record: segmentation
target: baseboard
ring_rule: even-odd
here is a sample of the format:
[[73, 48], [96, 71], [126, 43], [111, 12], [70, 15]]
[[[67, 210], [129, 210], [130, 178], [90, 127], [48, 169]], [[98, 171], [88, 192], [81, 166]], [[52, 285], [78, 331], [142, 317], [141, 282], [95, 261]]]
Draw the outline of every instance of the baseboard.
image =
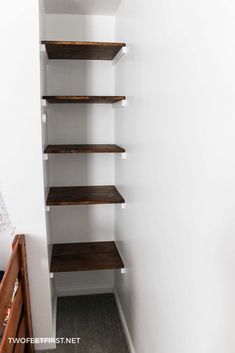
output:
[[120, 317], [123, 328], [123, 329], [125, 336], [126, 340], [129, 350], [130, 353], [136, 353], [134, 347], [131, 337], [126, 320], [124, 314], [121, 303], [119, 297], [118, 293], [115, 289], [114, 292], [114, 293], [118, 310]]
[[[55, 296], [53, 306], [53, 315], [52, 319], [53, 331], [53, 337], [56, 338], [57, 326], [57, 296]], [[56, 349], [56, 344], [55, 347]]]
[[80, 287], [60, 288], [57, 287], [56, 291], [57, 293], [57, 297], [71, 296], [84, 295], [94, 294], [113, 293], [115, 288], [108, 286], [101, 285], [103, 286], [91, 287], [87, 287], [89, 286], [84, 287]]

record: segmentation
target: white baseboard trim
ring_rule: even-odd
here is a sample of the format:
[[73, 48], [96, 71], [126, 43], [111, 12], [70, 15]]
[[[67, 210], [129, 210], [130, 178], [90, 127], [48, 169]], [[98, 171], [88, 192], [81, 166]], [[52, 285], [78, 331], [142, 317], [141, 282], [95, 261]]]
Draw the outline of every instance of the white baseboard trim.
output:
[[[53, 331], [53, 337], [56, 338], [57, 326], [57, 296], [55, 296], [53, 306], [53, 315], [52, 319]], [[56, 349], [56, 344], [55, 347]]]
[[56, 290], [57, 294], [57, 297], [71, 296], [84, 295], [95, 294], [112, 293], [114, 292], [114, 288], [109, 286], [106, 286], [102, 285], [104, 286], [90, 287], [82, 287], [58, 288], [58, 286]]
[[134, 347], [130, 333], [128, 327], [124, 314], [121, 303], [119, 297], [118, 293], [115, 289], [114, 292], [114, 293], [118, 310], [120, 317], [124, 332], [126, 340], [129, 350], [130, 353], [136, 353]]

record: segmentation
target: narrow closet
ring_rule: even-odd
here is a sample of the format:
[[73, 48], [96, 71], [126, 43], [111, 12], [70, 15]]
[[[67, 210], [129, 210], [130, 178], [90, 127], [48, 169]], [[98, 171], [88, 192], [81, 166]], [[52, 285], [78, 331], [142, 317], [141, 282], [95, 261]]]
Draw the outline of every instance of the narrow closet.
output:
[[[115, 42], [115, 13], [118, 3], [113, 1], [113, 9], [106, 4], [103, 9], [85, 5], [73, 9], [64, 1], [54, 5], [45, 1], [41, 18], [41, 51], [42, 111], [44, 174], [50, 274], [55, 327], [57, 318], [57, 335], [76, 335], [83, 332], [86, 339], [82, 347], [83, 353], [100, 352], [127, 352], [126, 346], [113, 294], [114, 280], [114, 271], [124, 272], [125, 267], [115, 241], [114, 229], [115, 217], [115, 207], [123, 208], [125, 201], [114, 181], [115, 158], [125, 159], [126, 153], [125, 147], [114, 143], [114, 128], [115, 110], [125, 106], [126, 97], [124, 92], [115, 93], [115, 66], [126, 52], [126, 42]], [[104, 325], [100, 333], [98, 328], [100, 319]], [[94, 351], [90, 351], [92, 344], [97, 345]], [[92, 326], [92, 319], [97, 320], [96, 326]], [[58, 352], [63, 352], [63, 347], [57, 347]], [[74, 332], [74, 325], [78, 328], [78, 332]], [[93, 333], [97, 338], [88, 336]], [[108, 328], [111, 330], [108, 337]]]

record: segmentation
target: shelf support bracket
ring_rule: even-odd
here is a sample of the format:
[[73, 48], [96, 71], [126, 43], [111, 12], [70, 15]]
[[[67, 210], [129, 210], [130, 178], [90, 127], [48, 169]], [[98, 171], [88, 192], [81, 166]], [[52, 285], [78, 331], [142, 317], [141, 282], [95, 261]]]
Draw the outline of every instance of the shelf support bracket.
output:
[[45, 44], [41, 44], [41, 48], [40, 46], [41, 51], [41, 55], [43, 60], [46, 66], [47, 64], [48, 66], [48, 62], [49, 62], [47, 53]]
[[47, 123], [47, 115], [46, 114], [42, 114], [41, 119], [42, 123], [45, 124]]
[[126, 268], [122, 268], [120, 272], [122, 273], [120, 274], [126, 274]]
[[50, 206], [46, 206], [46, 212], [50, 212]]
[[43, 159], [44, 161], [48, 161], [49, 157], [48, 154], [44, 153], [43, 155]]
[[121, 153], [121, 159], [123, 160], [127, 159], [127, 153], [125, 152], [123, 153]]
[[113, 109], [127, 107], [129, 104], [128, 100], [126, 99], [123, 100], [112, 104]]
[[54, 277], [54, 273], [50, 272], [49, 277], [51, 279], [55, 278]]
[[42, 99], [41, 101], [42, 107], [46, 107], [45, 108], [47, 107], [47, 103], [46, 99]]
[[122, 48], [117, 54], [112, 61], [112, 65], [115, 65], [124, 55], [128, 53], [128, 47], [126, 46], [124, 47], [122, 47]]

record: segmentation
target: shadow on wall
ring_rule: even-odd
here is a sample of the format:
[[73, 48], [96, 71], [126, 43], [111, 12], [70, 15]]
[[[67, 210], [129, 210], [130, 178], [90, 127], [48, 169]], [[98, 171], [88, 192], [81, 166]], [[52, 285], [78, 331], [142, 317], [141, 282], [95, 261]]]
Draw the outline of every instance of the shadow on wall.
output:
[[5, 270], [5, 268], [9, 260], [9, 259], [11, 252], [11, 246], [13, 239], [14, 233], [14, 229], [12, 225], [5, 205], [1, 192], [0, 193], [0, 270]]
[[66, 14], [85, 14], [108, 15], [114, 15], [120, 3], [120, 0], [97, 0], [99, 1], [89, 0], [84, 1], [82, 0], [67, 0], [66, 2], [62, 0], [44, 0], [44, 5], [46, 13], [50, 13], [53, 14], [57, 13]]

